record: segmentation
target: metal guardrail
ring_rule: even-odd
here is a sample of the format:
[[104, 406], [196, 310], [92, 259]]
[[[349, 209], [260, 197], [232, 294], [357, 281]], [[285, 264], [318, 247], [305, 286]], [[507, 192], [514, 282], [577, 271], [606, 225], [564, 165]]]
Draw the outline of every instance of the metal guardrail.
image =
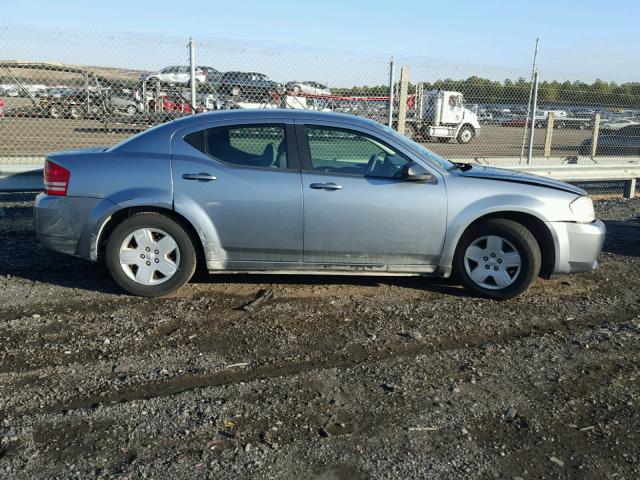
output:
[[[636, 181], [640, 176], [640, 161], [631, 161], [627, 159], [622, 163], [617, 163], [612, 159], [598, 163], [590, 162], [583, 160], [571, 164], [551, 165], [542, 163], [547, 159], [536, 159], [530, 164], [515, 164], [515, 159], [503, 157], [494, 159], [483, 159], [481, 164], [529, 173], [569, 182], [625, 182], [624, 197], [631, 198], [635, 197]], [[0, 192], [17, 192], [38, 191], [43, 189], [42, 169], [44, 164], [44, 157], [6, 157], [0, 159]], [[9, 163], [9, 159], [23, 163]], [[469, 161], [469, 159], [455, 159], [462, 161]]]
[[39, 191], [43, 190], [43, 165], [32, 164], [18, 164], [10, 165], [0, 164], [0, 192], [18, 192]]

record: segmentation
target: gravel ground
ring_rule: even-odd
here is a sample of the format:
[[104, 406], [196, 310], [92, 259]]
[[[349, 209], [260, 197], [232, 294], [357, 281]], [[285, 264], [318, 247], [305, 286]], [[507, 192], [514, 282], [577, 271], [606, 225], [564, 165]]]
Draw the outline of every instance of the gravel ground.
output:
[[[598, 271], [536, 283], [526, 295], [503, 304], [466, 296], [458, 286], [439, 280], [404, 278], [233, 276], [200, 276], [170, 298], [144, 299], [122, 295], [99, 265], [47, 251], [36, 243], [32, 229], [32, 195], [8, 194], [0, 197], [0, 478], [306, 478], [329, 479], [388, 478], [639, 478], [640, 468], [640, 200], [599, 201], [596, 208], [610, 231]], [[250, 311], [241, 309], [266, 287], [274, 296]]]

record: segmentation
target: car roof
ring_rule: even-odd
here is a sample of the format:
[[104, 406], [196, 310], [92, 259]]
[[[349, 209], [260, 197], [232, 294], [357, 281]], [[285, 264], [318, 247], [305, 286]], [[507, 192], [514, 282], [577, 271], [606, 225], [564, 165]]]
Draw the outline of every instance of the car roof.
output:
[[208, 120], [214, 121], [219, 120], [231, 122], [249, 119], [259, 122], [266, 120], [273, 121], [295, 119], [311, 123], [315, 121], [320, 123], [329, 122], [345, 123], [355, 127], [359, 126], [365, 128], [379, 128], [379, 124], [372, 120], [356, 116], [340, 113], [326, 112], [292, 109], [238, 109], [236, 110], [222, 110], [185, 116], [142, 132], [110, 148], [109, 151], [124, 151], [139, 150], [154, 151], [163, 148], [161, 142], [157, 142], [156, 139], [173, 135], [177, 130], [187, 127], [201, 125]]
[[178, 124], [182, 127], [192, 123], [200, 123], [205, 119], [243, 120], [250, 118], [258, 120], [269, 119], [296, 119], [315, 120], [325, 122], [347, 122], [354, 125], [369, 126], [374, 125], [378, 122], [369, 119], [343, 113], [323, 112], [299, 109], [236, 109], [234, 110], [224, 110], [202, 113], [185, 117], [175, 120], [170, 123]]

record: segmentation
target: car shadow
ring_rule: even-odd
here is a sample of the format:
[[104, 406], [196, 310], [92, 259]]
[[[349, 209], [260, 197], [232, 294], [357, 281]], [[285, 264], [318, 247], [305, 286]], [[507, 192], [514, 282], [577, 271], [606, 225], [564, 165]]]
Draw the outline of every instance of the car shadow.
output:
[[259, 285], [286, 286], [347, 286], [373, 288], [383, 285], [407, 289], [412, 289], [456, 296], [469, 296], [457, 283], [451, 280], [436, 277], [404, 276], [378, 276], [372, 275], [360, 276], [356, 275], [284, 274], [264, 274], [246, 273], [228, 274], [224, 273], [210, 274], [203, 272], [198, 272], [190, 282], [202, 285], [213, 284]]

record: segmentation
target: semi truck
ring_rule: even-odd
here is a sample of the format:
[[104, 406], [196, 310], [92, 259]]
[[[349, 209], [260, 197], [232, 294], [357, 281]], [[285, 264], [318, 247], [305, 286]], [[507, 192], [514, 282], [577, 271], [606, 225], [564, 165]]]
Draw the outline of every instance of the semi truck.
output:
[[415, 140], [436, 140], [442, 142], [447, 142], [451, 139], [456, 139], [459, 143], [466, 144], [479, 137], [481, 129], [477, 114], [464, 106], [463, 93], [453, 91], [437, 90], [425, 90], [419, 84], [416, 89], [415, 101], [413, 111], [406, 116], [405, 135]]

